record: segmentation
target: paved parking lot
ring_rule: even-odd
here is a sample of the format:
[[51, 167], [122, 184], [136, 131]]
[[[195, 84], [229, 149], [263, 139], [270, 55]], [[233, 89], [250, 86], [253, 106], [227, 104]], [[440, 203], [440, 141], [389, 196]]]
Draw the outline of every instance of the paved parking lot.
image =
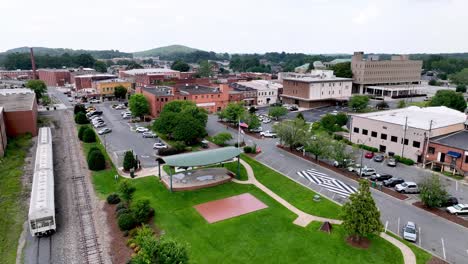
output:
[[[331, 106], [327, 107], [319, 108], [315, 109], [311, 109], [300, 111], [291, 111], [285, 116], [280, 119], [292, 119], [296, 117], [299, 113], [302, 113], [304, 117], [307, 122], [315, 122], [319, 120], [325, 115], [328, 113], [332, 113], [333, 111], [344, 112], [348, 112], [349, 108], [348, 107], [336, 106]], [[264, 114], [268, 114], [268, 107], [259, 107], [257, 113]]]
[[[117, 164], [121, 165], [123, 153], [128, 150], [133, 150], [138, 157], [143, 167], [149, 167], [157, 165], [155, 152], [152, 148], [153, 144], [159, 140], [154, 138], [143, 138], [141, 133], [138, 133], [134, 131], [137, 126], [148, 126], [149, 123], [130, 124], [128, 119], [123, 119], [120, 114], [123, 110], [116, 110], [111, 107], [114, 102], [105, 102], [93, 105], [99, 110], [104, 112], [103, 113], [102, 117], [106, 123], [106, 127], [111, 128], [113, 132], [103, 135], [99, 135], [102, 143], [106, 145], [107, 150], [109, 154]], [[100, 130], [101, 128], [95, 129]]]

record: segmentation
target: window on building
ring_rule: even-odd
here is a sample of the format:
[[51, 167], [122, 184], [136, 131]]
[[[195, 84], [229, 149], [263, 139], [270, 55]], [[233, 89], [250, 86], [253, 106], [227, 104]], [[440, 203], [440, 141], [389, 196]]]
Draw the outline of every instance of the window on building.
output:
[[198, 96], [195, 96], [195, 99], [198, 99]]
[[377, 137], [377, 135], [378, 133], [374, 131], [371, 132], [371, 137]]
[[413, 141], [413, 147], [418, 148], [420, 147], [420, 142], [416, 141]]
[[409, 144], [409, 140], [408, 139], [404, 139], [404, 145], [408, 145]]
[[430, 154], [434, 154], [435, 152], [435, 148], [433, 147], [429, 147], [428, 150], [429, 155]]
[[391, 136], [391, 141], [394, 142], [398, 142], [398, 137], [394, 136]]
[[353, 129], [354, 133], [359, 133], [359, 128], [358, 127], [354, 127]]
[[367, 129], [363, 129], [362, 132], [363, 135], [368, 135], [368, 130]]
[[465, 163], [468, 163], [468, 155], [466, 155], [465, 158]]
[[381, 134], [381, 139], [386, 140], [387, 140], [387, 134]]

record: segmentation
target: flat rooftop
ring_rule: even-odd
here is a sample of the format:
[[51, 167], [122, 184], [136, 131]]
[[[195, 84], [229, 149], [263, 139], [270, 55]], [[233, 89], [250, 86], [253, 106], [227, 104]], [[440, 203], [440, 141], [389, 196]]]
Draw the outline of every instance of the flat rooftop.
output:
[[78, 78], [89, 78], [98, 77], [102, 77], [117, 78], [117, 76], [116, 75], [108, 74], [86, 74], [82, 75], [78, 75], [74, 77], [75, 79]]
[[174, 70], [165, 68], [148, 68], [146, 69], [135, 69], [124, 71], [124, 73], [132, 75], [142, 74], [161, 73], [174, 73], [179, 72]]
[[450, 126], [456, 124], [462, 124], [466, 121], [467, 117], [464, 113], [445, 107], [445, 106], [421, 108], [416, 106], [411, 106], [406, 108], [392, 110], [375, 112], [356, 115], [358, 117], [401, 125], [404, 126], [406, 118], [408, 118], [407, 123], [409, 128], [410, 127], [426, 130], [429, 130], [431, 121], [432, 119], [432, 129]]
[[35, 98], [35, 94], [32, 90], [28, 89], [23, 89], [0, 89], [0, 106], [3, 107], [5, 112], [25, 111], [32, 110]]
[[158, 86], [156, 87], [146, 87], [142, 88], [142, 90], [157, 96], [172, 96], [172, 89], [171, 87], [163, 86]]
[[126, 83], [130, 81], [128, 81], [123, 79], [115, 78], [113, 79], [99, 80], [93, 81], [96, 83], [121, 83], [126, 82]]
[[254, 81], [241, 82], [237, 82], [237, 85], [242, 86], [243, 86], [257, 90], [263, 90], [276, 89], [283, 88], [283, 86], [282, 84], [271, 81], [265, 80], [252, 80]]
[[216, 87], [211, 87], [199, 85], [185, 85], [187, 86], [182, 86], [178, 87], [178, 90], [183, 94], [207, 94], [220, 93], [219, 89]]
[[439, 143], [446, 146], [453, 147], [465, 150], [468, 150], [468, 132], [467, 130], [463, 130], [451, 134], [437, 137], [431, 139], [431, 142]]
[[325, 78], [317, 77], [284, 77], [283, 80], [287, 80], [294, 81], [310, 83], [330, 82], [343, 81], [352, 81], [352, 79], [351, 78], [331, 77], [323, 77]]
[[400, 90], [423, 90], [427, 87], [423, 85], [375, 85], [373, 86], [368, 86], [368, 88], [376, 89], [393, 90], [393, 91]]

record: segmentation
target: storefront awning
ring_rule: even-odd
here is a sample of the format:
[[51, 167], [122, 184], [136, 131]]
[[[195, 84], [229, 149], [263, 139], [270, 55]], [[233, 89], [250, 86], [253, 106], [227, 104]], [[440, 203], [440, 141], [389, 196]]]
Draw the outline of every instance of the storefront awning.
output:
[[461, 153], [456, 152], [452, 151], [448, 151], [447, 155], [455, 158], [460, 158], [462, 156]]

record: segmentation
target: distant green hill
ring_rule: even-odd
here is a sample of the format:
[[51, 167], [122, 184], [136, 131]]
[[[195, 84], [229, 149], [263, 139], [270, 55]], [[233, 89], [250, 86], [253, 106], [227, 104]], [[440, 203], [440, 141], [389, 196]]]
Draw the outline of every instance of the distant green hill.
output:
[[[34, 54], [38, 55], [42, 55], [59, 56], [65, 53], [72, 55], [77, 55], [87, 53], [91, 55], [97, 59], [109, 59], [113, 58], [122, 57], [131, 58], [133, 54], [129, 53], [121, 52], [117, 50], [87, 50], [79, 49], [79, 50], [59, 48], [35, 47], [33, 47], [34, 51]], [[5, 51], [7, 52], [0, 53], [0, 57], [12, 53], [29, 53], [29, 47], [20, 47], [12, 49]]]
[[138, 52], [132, 54], [136, 57], [147, 57], [154, 56], [169, 57], [175, 54], [186, 54], [195, 52], [200, 50], [193, 48], [181, 45], [169, 45], [171, 46], [166, 46]]

